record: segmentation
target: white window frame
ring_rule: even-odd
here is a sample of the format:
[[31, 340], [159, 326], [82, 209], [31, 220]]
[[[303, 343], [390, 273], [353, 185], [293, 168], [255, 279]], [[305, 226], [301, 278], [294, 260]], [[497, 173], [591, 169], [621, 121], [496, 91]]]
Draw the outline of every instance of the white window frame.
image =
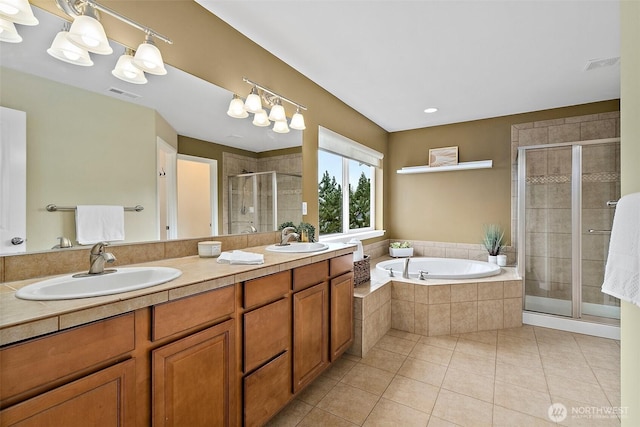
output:
[[[319, 150], [329, 152], [342, 158], [342, 232], [319, 236], [321, 242], [346, 242], [353, 238], [364, 239], [383, 236], [385, 231], [375, 229], [376, 209], [376, 178], [378, 170], [382, 165], [383, 154], [323, 127], [319, 126]], [[370, 166], [370, 227], [356, 229], [349, 229], [349, 160], [357, 161]]]

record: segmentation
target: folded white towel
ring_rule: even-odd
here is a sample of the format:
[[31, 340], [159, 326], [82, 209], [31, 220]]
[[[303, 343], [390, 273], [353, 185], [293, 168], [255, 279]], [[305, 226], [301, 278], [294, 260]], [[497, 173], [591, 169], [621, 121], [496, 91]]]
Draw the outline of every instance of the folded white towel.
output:
[[603, 292], [636, 305], [640, 307], [640, 193], [634, 193], [622, 197], [617, 204], [612, 229], [609, 251], [602, 288]]
[[235, 250], [231, 252], [222, 252], [218, 258], [217, 262], [220, 263], [232, 264], [241, 265], [258, 265], [264, 263], [264, 255], [256, 253], [242, 251], [238, 250]]
[[79, 205], [76, 209], [76, 239], [80, 245], [86, 245], [93, 244], [104, 241], [108, 242], [124, 240], [124, 210], [123, 206], [96, 205]]

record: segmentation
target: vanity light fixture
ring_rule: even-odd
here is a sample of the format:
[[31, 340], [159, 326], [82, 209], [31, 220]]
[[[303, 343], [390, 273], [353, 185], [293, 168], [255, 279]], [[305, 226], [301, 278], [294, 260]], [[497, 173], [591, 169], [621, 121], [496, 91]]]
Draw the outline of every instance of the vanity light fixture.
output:
[[33, 26], [38, 24], [39, 22], [34, 15], [28, 0], [0, 0], [0, 18], [7, 20], [16, 24]]
[[83, 49], [72, 43], [68, 40], [69, 30], [69, 25], [67, 22], [61, 31], [57, 33], [51, 46], [46, 52], [53, 57], [62, 61], [76, 65], [85, 66], [92, 66], [93, 63], [87, 50]]
[[[121, 80], [136, 84], [143, 84], [147, 82], [144, 72], [157, 75], [165, 75], [167, 72], [159, 49], [155, 46], [154, 39], [159, 39], [171, 45], [171, 40], [148, 27], [142, 25], [92, 0], [55, 0], [58, 7], [73, 19], [70, 29], [64, 36], [68, 42], [85, 51], [100, 54], [109, 54], [113, 52], [101, 23], [99, 22], [97, 12], [103, 12], [145, 33], [145, 38], [133, 55], [133, 51], [127, 52], [119, 58], [112, 74]], [[59, 33], [52, 45], [49, 53], [58, 59], [78, 65], [93, 65], [90, 59], [81, 63], [70, 60], [69, 55], [74, 56], [70, 49], [61, 51], [58, 45], [63, 42], [58, 40], [58, 36], [62, 37]], [[6, 1], [15, 2], [19, 0], [0, 0], [0, 4]]]
[[132, 49], [126, 48], [124, 53], [119, 58], [114, 69], [112, 71], [112, 75], [121, 80], [135, 84], [146, 84], [147, 80], [143, 71], [134, 65], [134, 52]]
[[[300, 110], [307, 110], [306, 107], [276, 93], [269, 89], [243, 77], [243, 81], [253, 86], [246, 100], [242, 105], [242, 111], [239, 109], [242, 101], [235, 93], [230, 105], [227, 114], [232, 117], [237, 118], [244, 118], [248, 116], [248, 113], [253, 113], [254, 117], [252, 123], [257, 126], [265, 127], [270, 125], [272, 121], [274, 122], [273, 131], [279, 133], [288, 133], [290, 129], [302, 130], [306, 129], [303, 116]], [[288, 124], [285, 110], [282, 104], [282, 100], [296, 106], [296, 112], [293, 116], [290, 124]], [[271, 107], [268, 116], [263, 104]]]
[[4, 42], [13, 43], [19, 43], [22, 41], [22, 37], [18, 33], [16, 28], [13, 22], [0, 18], [0, 41]]

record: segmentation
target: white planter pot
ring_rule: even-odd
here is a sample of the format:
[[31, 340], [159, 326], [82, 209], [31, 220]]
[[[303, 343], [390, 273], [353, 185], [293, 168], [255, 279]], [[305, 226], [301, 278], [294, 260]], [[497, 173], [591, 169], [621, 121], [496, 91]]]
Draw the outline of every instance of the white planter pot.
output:
[[488, 256], [488, 262], [493, 264], [497, 264], [497, 256], [489, 255]]
[[507, 256], [505, 255], [497, 255], [497, 265], [503, 267], [507, 265]]
[[391, 257], [409, 257], [413, 256], [413, 248], [393, 248], [389, 247], [389, 253]]

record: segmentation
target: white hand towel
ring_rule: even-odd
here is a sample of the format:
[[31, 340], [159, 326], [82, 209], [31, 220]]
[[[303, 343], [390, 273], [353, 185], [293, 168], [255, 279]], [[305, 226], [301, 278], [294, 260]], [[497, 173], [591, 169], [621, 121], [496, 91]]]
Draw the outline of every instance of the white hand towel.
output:
[[609, 251], [602, 288], [603, 292], [636, 305], [640, 307], [640, 193], [634, 193], [622, 197], [617, 204], [612, 229]]
[[264, 255], [255, 253], [242, 251], [238, 250], [235, 250], [231, 252], [222, 252], [218, 258], [217, 262], [222, 263], [240, 265], [258, 265], [264, 263]]
[[76, 239], [80, 245], [86, 245], [93, 244], [104, 241], [108, 242], [124, 240], [124, 210], [123, 206], [96, 205], [79, 205], [76, 209]]

